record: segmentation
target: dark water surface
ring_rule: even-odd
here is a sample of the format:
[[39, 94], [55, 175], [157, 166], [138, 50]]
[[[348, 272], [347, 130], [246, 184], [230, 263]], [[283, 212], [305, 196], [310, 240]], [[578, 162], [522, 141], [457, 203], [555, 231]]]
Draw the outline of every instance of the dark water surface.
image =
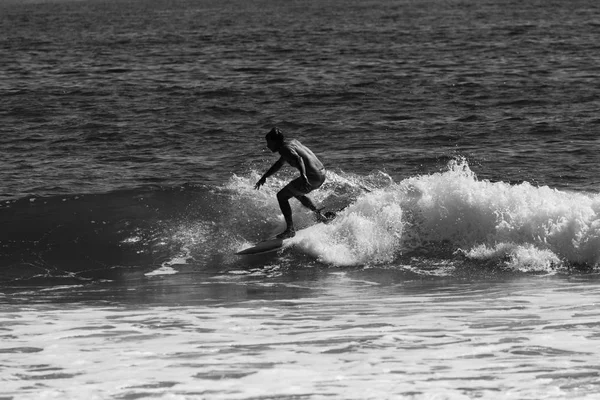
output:
[[362, 1], [299, 2], [247, 1], [89, 1], [69, 2], [58, 1], [24, 4], [5, 0], [0, 7], [2, 74], [3, 161], [1, 195], [8, 200], [29, 195], [81, 194], [149, 184], [218, 183], [253, 167], [263, 169], [269, 156], [260, 153], [264, 131], [275, 123], [318, 149], [329, 167], [360, 174], [386, 169], [396, 179], [439, 170], [450, 156], [466, 156], [482, 178], [512, 182], [528, 181], [563, 188], [598, 191], [597, 91], [595, 80], [599, 58], [600, 10], [596, 1], [426, 1], [422, 2]]

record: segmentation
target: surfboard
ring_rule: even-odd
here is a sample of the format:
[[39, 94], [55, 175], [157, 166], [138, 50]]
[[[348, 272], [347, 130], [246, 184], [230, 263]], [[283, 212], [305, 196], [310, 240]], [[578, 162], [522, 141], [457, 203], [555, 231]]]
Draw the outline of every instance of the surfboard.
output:
[[[262, 254], [278, 250], [285, 246], [285, 242], [293, 238], [287, 239], [270, 238], [265, 240], [264, 240], [249, 248], [247, 248], [236, 253], [236, 255], [255, 255]], [[337, 213], [348, 206], [344, 206], [343, 208], [333, 211], [323, 212], [323, 216], [322, 219], [318, 220], [318, 223], [323, 223], [327, 224], [335, 219]]]
[[286, 239], [270, 238], [262, 241], [251, 247], [240, 251], [235, 254], [240, 255], [252, 255], [261, 254], [277, 250], [283, 247], [284, 243]]

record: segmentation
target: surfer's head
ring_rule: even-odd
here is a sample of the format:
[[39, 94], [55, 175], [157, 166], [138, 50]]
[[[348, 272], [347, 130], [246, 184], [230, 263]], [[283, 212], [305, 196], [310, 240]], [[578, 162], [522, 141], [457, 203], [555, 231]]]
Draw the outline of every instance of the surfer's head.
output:
[[274, 152], [278, 151], [281, 146], [282, 145], [284, 140], [284, 136], [280, 129], [276, 127], [273, 127], [269, 132], [265, 137], [265, 138], [267, 142], [267, 147], [273, 152]]

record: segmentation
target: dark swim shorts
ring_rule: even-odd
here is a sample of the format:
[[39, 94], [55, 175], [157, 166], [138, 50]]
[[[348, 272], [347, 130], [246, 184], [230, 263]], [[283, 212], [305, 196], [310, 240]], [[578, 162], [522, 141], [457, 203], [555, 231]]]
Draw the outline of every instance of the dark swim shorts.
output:
[[314, 190], [319, 188], [323, 184], [325, 180], [325, 173], [318, 177], [308, 177], [310, 187], [308, 190], [305, 186], [304, 181], [301, 177], [295, 179], [283, 188], [288, 190], [295, 196], [301, 196], [309, 193]]

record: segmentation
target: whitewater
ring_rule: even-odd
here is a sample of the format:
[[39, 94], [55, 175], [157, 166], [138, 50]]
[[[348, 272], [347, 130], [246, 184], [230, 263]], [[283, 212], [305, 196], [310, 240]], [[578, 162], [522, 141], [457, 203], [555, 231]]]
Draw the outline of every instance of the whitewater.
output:
[[[522, 271], [553, 271], [575, 267], [596, 268], [600, 259], [600, 238], [599, 195], [593, 194], [561, 191], [547, 187], [535, 187], [526, 182], [517, 185], [479, 180], [463, 159], [450, 162], [447, 171], [424, 176], [411, 177], [397, 183], [383, 173], [378, 176], [363, 178], [364, 183], [353, 182], [332, 173], [327, 176], [331, 182], [317, 195], [324, 203], [344, 190], [354, 193], [357, 197], [341, 211], [332, 223], [312, 225], [291, 240], [291, 246], [326, 263], [339, 266], [352, 265], [390, 264], [416, 252], [425, 253], [433, 257], [446, 257], [450, 260], [477, 260], [494, 265]], [[245, 180], [237, 178], [228, 186], [248, 202], [258, 196], [251, 189], [254, 176]], [[276, 204], [268, 198], [274, 198], [274, 192], [268, 190], [253, 202], [261, 206], [261, 214], [277, 214]], [[364, 193], [357, 195], [369, 179], [387, 182]], [[310, 224], [310, 215], [297, 207], [301, 224]]]

